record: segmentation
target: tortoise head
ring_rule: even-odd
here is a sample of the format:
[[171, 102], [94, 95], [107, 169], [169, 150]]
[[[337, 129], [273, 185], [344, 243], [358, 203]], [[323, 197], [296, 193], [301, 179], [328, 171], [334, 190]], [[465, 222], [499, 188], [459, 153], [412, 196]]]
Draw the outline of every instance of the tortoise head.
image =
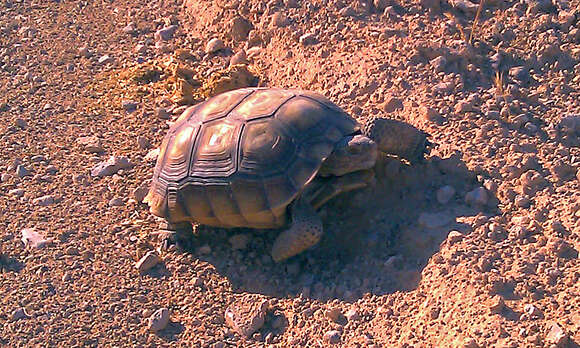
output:
[[377, 144], [369, 138], [363, 135], [354, 135], [343, 138], [336, 144], [335, 148], [331, 154], [323, 163], [319, 171], [319, 175], [324, 176], [339, 176], [358, 171], [372, 168], [375, 164], [377, 156]]

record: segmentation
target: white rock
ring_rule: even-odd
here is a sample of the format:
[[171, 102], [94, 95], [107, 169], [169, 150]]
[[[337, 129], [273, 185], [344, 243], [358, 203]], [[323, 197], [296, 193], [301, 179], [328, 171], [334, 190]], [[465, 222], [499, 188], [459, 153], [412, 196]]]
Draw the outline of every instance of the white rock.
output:
[[340, 331], [336, 330], [331, 330], [329, 331], [328, 331], [324, 334], [323, 339], [326, 342], [330, 344], [337, 344], [339, 343], [341, 338]]
[[156, 332], [160, 331], [166, 328], [169, 322], [170, 318], [170, 310], [166, 308], [162, 308], [154, 312], [148, 320], [149, 324], [148, 327], [150, 331]]
[[108, 160], [99, 163], [91, 169], [91, 175], [97, 177], [109, 176], [114, 174], [118, 172], [119, 170], [124, 169], [132, 168], [134, 166], [127, 157], [123, 156], [111, 156]]
[[149, 251], [137, 262], [135, 266], [139, 271], [141, 273], [147, 272], [149, 270], [158, 264], [161, 260], [157, 253], [154, 251]]
[[24, 195], [25, 191], [22, 189], [13, 189], [8, 192], [8, 193], [10, 196], [21, 197]]
[[156, 40], [161, 40], [165, 41], [170, 40], [173, 36], [178, 27], [177, 25], [171, 25], [156, 31], [155, 36]]
[[158, 157], [160, 152], [160, 148], [155, 148], [157, 149], [150, 150], [144, 158], [145, 161], [148, 162], [152, 162], [156, 161]]
[[546, 343], [556, 345], [556, 347], [565, 347], [568, 343], [569, 339], [568, 334], [564, 331], [565, 330], [556, 323], [553, 323], [551, 327], [549, 332], [546, 337]]
[[41, 206], [47, 206], [51, 205], [55, 203], [55, 199], [54, 196], [50, 195], [46, 195], [34, 199], [33, 202], [35, 204]]
[[25, 228], [21, 230], [21, 235], [22, 235], [21, 239], [25, 246], [31, 246], [31, 247], [39, 249], [45, 246], [45, 245], [49, 240], [45, 239], [44, 236], [37, 232], [35, 229], [31, 228]]

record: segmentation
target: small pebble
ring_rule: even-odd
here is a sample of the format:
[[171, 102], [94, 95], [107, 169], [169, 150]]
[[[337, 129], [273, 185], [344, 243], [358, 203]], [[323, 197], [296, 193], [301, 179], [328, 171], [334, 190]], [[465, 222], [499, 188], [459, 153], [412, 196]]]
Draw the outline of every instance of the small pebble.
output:
[[355, 309], [351, 309], [346, 312], [345, 316], [349, 322], [352, 321], [356, 321], [360, 319], [360, 316], [357, 310]]
[[171, 25], [158, 30], [155, 34], [155, 39], [159, 41], [160, 40], [166, 41], [170, 40], [173, 36], [178, 27], [177, 25]]
[[24, 195], [25, 191], [26, 190], [20, 189], [13, 189], [8, 192], [8, 194], [11, 196], [18, 197], [22, 197]]
[[124, 204], [124, 203], [123, 199], [119, 197], [115, 197], [110, 200], [108, 204], [112, 207], [119, 206], [123, 206]]
[[17, 320], [28, 318], [29, 316], [24, 308], [19, 308], [12, 313], [12, 321], [19, 321]]
[[247, 58], [246, 53], [244, 50], [240, 50], [239, 52], [234, 55], [230, 58], [230, 65], [247, 64], [248, 62]]
[[562, 327], [558, 324], [554, 322], [551, 326], [549, 331], [546, 337], [546, 343], [554, 345], [557, 347], [565, 347], [569, 342], [569, 336]]
[[208, 54], [212, 54], [217, 52], [225, 48], [224, 42], [221, 40], [217, 38], [213, 38], [206, 44], [205, 51]]
[[491, 306], [490, 304], [490, 309], [491, 313], [496, 314], [498, 314], [502, 312], [505, 307], [505, 303], [502, 297], [498, 295], [497, 295], [492, 298]]
[[326, 343], [333, 344], [338, 344], [340, 341], [340, 337], [341, 335], [339, 331], [337, 330], [332, 330], [328, 331], [324, 334], [323, 339]]
[[139, 271], [141, 273], [142, 273], [146, 272], [161, 262], [161, 259], [155, 251], [149, 251], [137, 262], [135, 266]]
[[21, 178], [32, 175], [30, 171], [23, 165], [18, 165], [16, 168], [16, 174]]
[[436, 193], [437, 201], [441, 204], [447, 204], [455, 194], [456, 191], [455, 188], [449, 185], [448, 185], [441, 187]]
[[245, 250], [249, 241], [249, 238], [247, 234], [237, 234], [235, 235], [234, 235], [229, 238], [229, 242], [231, 245], [233, 250]]
[[326, 313], [327, 318], [328, 318], [334, 322], [338, 323], [343, 318], [343, 314], [341, 312], [340, 308], [332, 308], [326, 311]]
[[151, 147], [151, 144], [147, 138], [143, 136], [138, 136], [137, 141], [138, 144], [141, 149], [147, 149]]
[[317, 43], [318, 43], [318, 39], [316, 35], [313, 33], [308, 33], [301, 35], [298, 42], [304, 46], [313, 45]]
[[48, 206], [53, 204], [56, 202], [55, 198], [51, 195], [46, 195], [34, 199], [33, 202], [35, 204], [41, 206]]
[[170, 314], [169, 309], [165, 308], [161, 308], [156, 311], [149, 317], [148, 322], [149, 322], [148, 327], [150, 331], [156, 332], [160, 331], [166, 328], [169, 322], [170, 318]]
[[488, 195], [486, 190], [482, 187], [479, 187], [467, 193], [465, 197], [465, 201], [468, 205], [475, 206], [482, 206], [488, 203]]
[[463, 235], [461, 232], [454, 230], [448, 233], [447, 239], [450, 245], [456, 244], [458, 242], [462, 240], [464, 236]]

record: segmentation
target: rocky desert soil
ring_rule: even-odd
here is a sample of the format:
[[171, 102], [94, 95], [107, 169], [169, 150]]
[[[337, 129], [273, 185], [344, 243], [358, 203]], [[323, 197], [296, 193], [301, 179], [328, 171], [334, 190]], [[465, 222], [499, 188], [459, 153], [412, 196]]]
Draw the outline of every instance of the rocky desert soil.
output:
[[[0, 5], [0, 345], [8, 347], [41, 346], [346, 347], [577, 347], [580, 342], [580, 1], [576, 0], [486, 0], [482, 5], [465, 0], [271, 0], [161, 0], [1, 0]], [[197, 226], [192, 237], [178, 243], [142, 202], [163, 136], [184, 108], [222, 90], [256, 84], [263, 86], [301, 88], [320, 92], [361, 121], [372, 114], [404, 120], [431, 134], [435, 146], [424, 163], [412, 166], [389, 157], [376, 170], [384, 175], [373, 188], [339, 196], [321, 211], [327, 233], [320, 245], [279, 265], [272, 262], [268, 252], [278, 231], [226, 230]]]

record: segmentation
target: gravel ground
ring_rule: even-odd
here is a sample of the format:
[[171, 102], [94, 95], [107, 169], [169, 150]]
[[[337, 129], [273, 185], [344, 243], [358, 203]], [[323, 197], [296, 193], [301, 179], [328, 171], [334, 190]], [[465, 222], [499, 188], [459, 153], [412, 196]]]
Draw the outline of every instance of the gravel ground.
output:
[[[130, 0], [76, 1], [1, 0], [0, 5], [0, 287], [0, 346], [21, 346], [368, 347], [577, 347], [580, 341], [580, 6], [579, 0], [486, 1], [481, 8], [468, 0], [372, 1], [313, 0], [159, 1]], [[320, 92], [358, 119], [378, 115], [404, 120], [431, 134], [437, 145], [423, 164], [411, 166], [393, 159], [384, 159], [377, 170], [387, 175], [374, 188], [339, 196], [321, 211], [327, 233], [319, 246], [278, 265], [267, 254], [278, 231], [226, 230], [197, 226], [188, 251], [178, 248], [141, 201], [152, 176], [157, 147], [185, 104], [197, 103], [215, 92], [225, 68], [238, 63], [247, 64], [233, 84], [250, 84], [254, 75], [262, 86], [302, 88]]]

